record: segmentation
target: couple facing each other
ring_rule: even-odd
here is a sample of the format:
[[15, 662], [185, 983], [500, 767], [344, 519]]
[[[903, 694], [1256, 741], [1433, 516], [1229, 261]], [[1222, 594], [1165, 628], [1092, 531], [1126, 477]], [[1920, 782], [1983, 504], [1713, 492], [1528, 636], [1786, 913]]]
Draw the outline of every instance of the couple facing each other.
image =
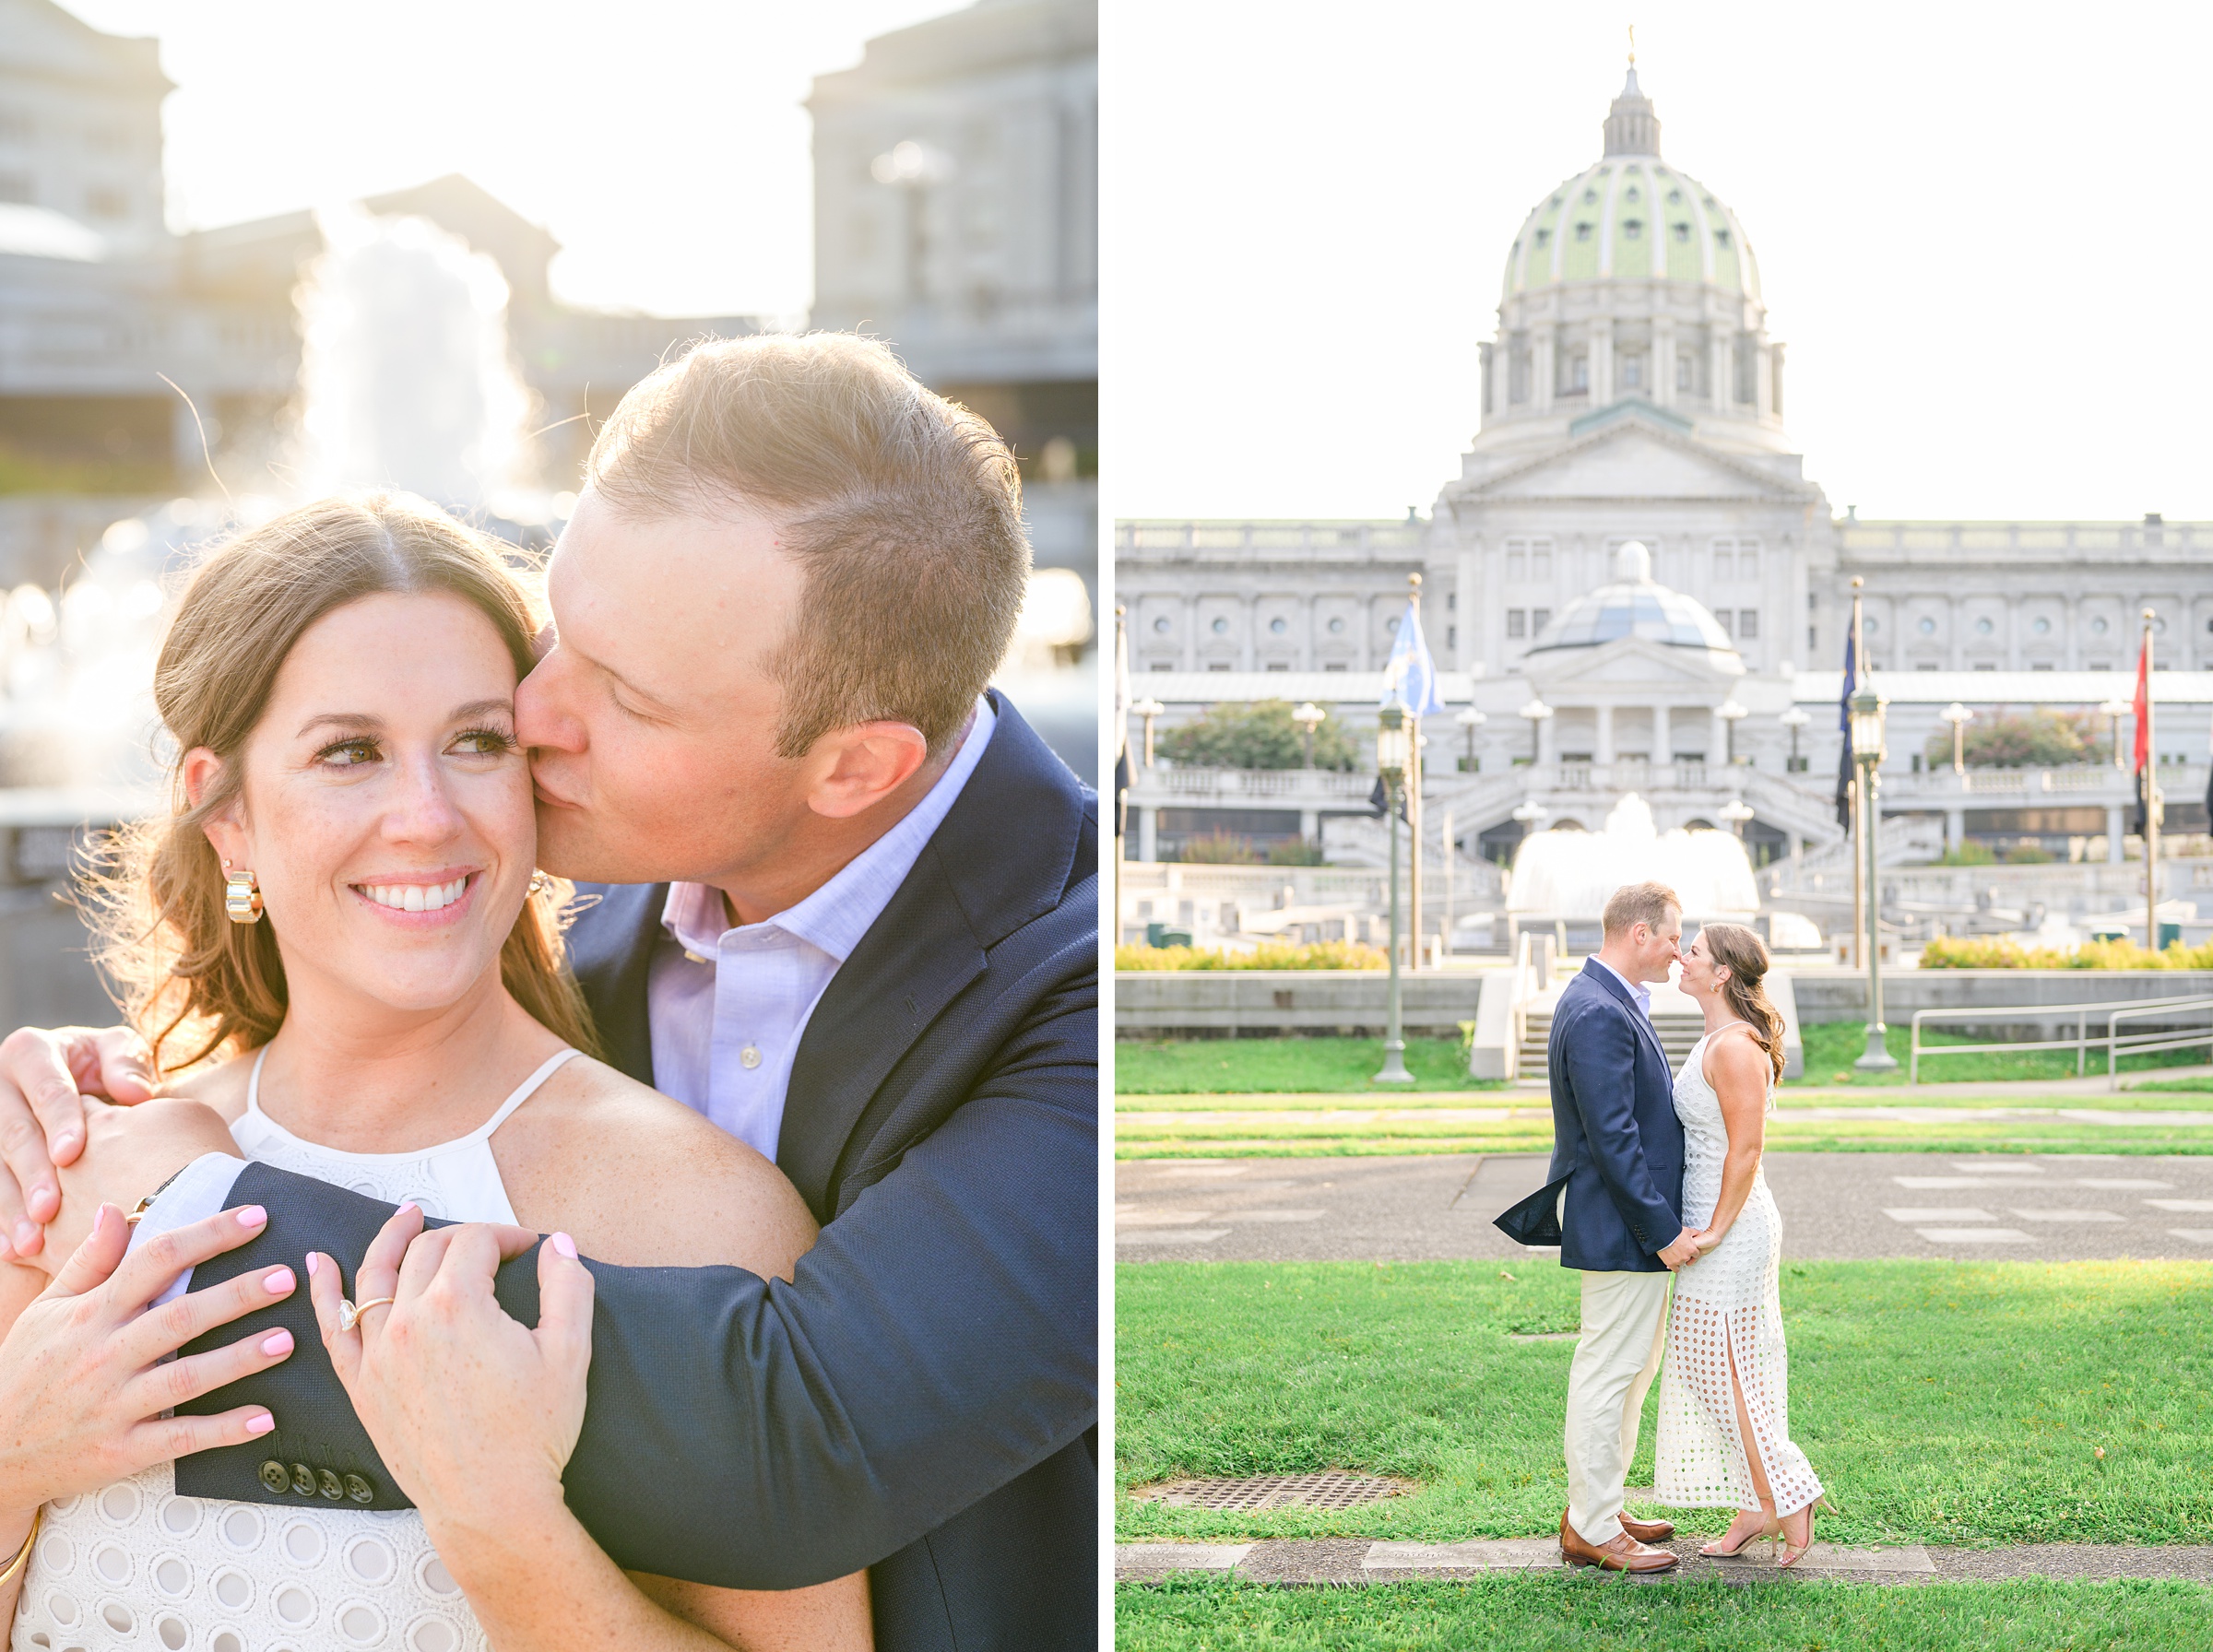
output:
[[921, 388], [879, 345], [828, 334], [705, 344], [633, 389], [597, 438], [580, 501], [546, 571], [551, 629], [495, 546], [420, 501], [381, 494], [321, 502], [238, 535], [194, 573], [158, 662], [155, 700], [176, 750], [173, 815], [139, 830], [95, 889], [137, 1032], [18, 1032], [0, 1049], [10, 1265], [0, 1271], [0, 1588], [15, 1647], [322, 1648], [1076, 1648], [1095, 1636], [1096, 800], [987, 683], [1009, 641], [1029, 571], [1015, 461], [982, 420]]
[[[1649, 1387], [1662, 1375], [1653, 1498], [1665, 1505], [1739, 1510], [1725, 1534], [1700, 1552], [1733, 1559], [1763, 1534], [1782, 1545], [1781, 1566], [1795, 1565], [1807, 1551], [1823, 1487], [1788, 1430], [1786, 1351], [1777, 1288], [1782, 1228], [1760, 1166], [1766, 1116], [1783, 1066], [1783, 1021], [1761, 987], [1769, 960], [1759, 937], [1741, 925], [1709, 924], [1681, 950], [1681, 902], [1667, 886], [1645, 882], [1618, 889], [1604, 905], [1603, 945], [1559, 995], [1547, 1046], [1556, 1141], [1546, 1186], [1499, 1221], [1523, 1243], [1559, 1244], [1563, 1267], [1581, 1270], [1581, 1332], [1570, 1366], [1565, 1434], [1569, 1501], [1559, 1529], [1562, 1551], [1570, 1563], [1644, 1573], [1675, 1567], [1670, 1521], [1639, 1521], [1624, 1515], [1625, 1484]], [[1703, 1010], [1704, 1032], [1674, 1076], [1650, 1017], [1650, 983], [1664, 982], [1679, 959], [1682, 987]]]

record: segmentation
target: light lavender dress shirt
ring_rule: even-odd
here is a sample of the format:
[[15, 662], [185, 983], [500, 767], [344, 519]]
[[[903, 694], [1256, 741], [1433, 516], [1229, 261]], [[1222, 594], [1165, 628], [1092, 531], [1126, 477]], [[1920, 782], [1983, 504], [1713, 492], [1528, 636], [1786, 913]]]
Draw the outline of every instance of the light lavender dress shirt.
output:
[[760, 923], [730, 927], [721, 891], [696, 883], [672, 884], [663, 914], [664, 938], [648, 966], [648, 1012], [655, 1087], [775, 1160], [794, 1056], [815, 1006], [839, 968], [894, 896], [978, 763], [997, 722], [988, 702], [982, 702], [961, 749], [929, 793], [905, 818], [805, 901]]
[[[839, 967], [887, 906], [978, 765], [997, 723], [988, 699], [979, 698], [975, 718], [955, 757], [919, 804], [825, 884], [799, 903], [756, 925], [722, 927], [726, 908], [719, 891], [698, 884], [673, 884], [662, 918], [668, 935], [648, 968], [648, 1014], [656, 1086], [775, 1160], [794, 1055], [814, 1008]], [[211, 1153], [195, 1162], [162, 1191], [132, 1233], [131, 1246], [222, 1210], [244, 1160]], [[158, 1300], [168, 1301], [189, 1288], [189, 1269]]]

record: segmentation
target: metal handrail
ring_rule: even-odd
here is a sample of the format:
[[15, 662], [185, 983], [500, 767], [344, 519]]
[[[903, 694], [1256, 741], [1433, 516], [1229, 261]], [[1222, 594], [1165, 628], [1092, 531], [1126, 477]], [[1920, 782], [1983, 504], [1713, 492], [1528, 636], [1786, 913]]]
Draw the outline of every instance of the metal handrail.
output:
[[[2136, 1036], [2128, 1041], [2127, 1047], [2134, 1054], [2190, 1047], [2202, 1043], [2213, 1046], [2213, 1023], [2205, 1032], [2179, 1037], [2168, 1032], [2154, 1032]], [[2117, 1090], [2117, 1058], [2122, 1044], [2122, 1036], [2112, 1025], [2124, 1016], [2157, 1011], [2156, 1007], [2140, 1005], [2116, 1012], [2109, 1021], [2108, 1058], [2109, 1091]], [[2213, 998], [2205, 998], [2186, 1007], [2213, 1009]]]
[[[1909, 1081], [1918, 1083], [1918, 1064], [1923, 1056], [1977, 1054], [2074, 1048], [2077, 1055], [2077, 1077], [2087, 1076], [2087, 1052], [2093, 1045], [2108, 1048], [2110, 1080], [2114, 1073], [2114, 1020], [2121, 1017], [2178, 1009], [2213, 1009], [2213, 996], [2189, 995], [2159, 998], [2041, 1006], [1987, 1007], [1972, 1009], [1924, 1009], [1914, 1012], [1911, 1020]], [[1923, 1022], [1947, 1021], [1988, 1021], [2001, 1009], [2017, 1009], [2024, 1020], [2075, 1015], [2078, 1021], [2076, 1039], [2021, 1041], [1926, 1047], [1921, 1044]], [[2201, 1042], [2213, 1043], [2213, 1032], [2204, 1039], [2192, 1038], [2172, 1044], [2157, 1044], [2141, 1039], [2128, 1045], [2131, 1050], [2180, 1047]], [[2086, 1032], [2089, 1021], [2098, 1016], [2107, 1021], [2107, 1034], [2093, 1038]]]

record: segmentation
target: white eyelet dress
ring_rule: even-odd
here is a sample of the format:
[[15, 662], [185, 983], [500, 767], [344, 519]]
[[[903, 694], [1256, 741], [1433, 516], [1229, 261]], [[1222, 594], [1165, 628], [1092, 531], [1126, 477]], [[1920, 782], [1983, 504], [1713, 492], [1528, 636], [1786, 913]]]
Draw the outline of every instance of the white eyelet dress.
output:
[[[432, 1550], [420, 1513], [206, 1501], [175, 1495], [172, 1465], [164, 1463], [90, 1494], [49, 1503], [20, 1597], [10, 1643], [13, 1652], [98, 1652], [123, 1647], [198, 1652], [482, 1652], [487, 1640], [461, 1592]], [[404, 1154], [343, 1152], [294, 1136], [260, 1111], [257, 1087], [266, 1049], [254, 1062], [246, 1110], [231, 1131], [244, 1156], [396, 1203], [412, 1199], [429, 1215], [458, 1221], [515, 1221], [489, 1143], [493, 1133], [576, 1050], [564, 1048], [533, 1073], [479, 1128], [455, 1141]]]
[[[1780, 1216], [1761, 1171], [1757, 1171], [1743, 1210], [1718, 1247], [1676, 1272], [1660, 1398], [1654, 1496], [1662, 1504], [1681, 1507], [1757, 1508], [1758, 1503], [1741, 1439], [1730, 1370], [1732, 1354], [1758, 1452], [1780, 1516], [1814, 1503], [1823, 1490], [1804, 1452], [1790, 1438], [1787, 1419], [1787, 1356], [1778, 1290], [1781, 1233]], [[1728, 1139], [1719, 1101], [1702, 1068], [1710, 1035], [1694, 1045], [1674, 1084], [1674, 1105], [1686, 1137], [1682, 1220], [1695, 1231], [1710, 1223], [1720, 1197]]]

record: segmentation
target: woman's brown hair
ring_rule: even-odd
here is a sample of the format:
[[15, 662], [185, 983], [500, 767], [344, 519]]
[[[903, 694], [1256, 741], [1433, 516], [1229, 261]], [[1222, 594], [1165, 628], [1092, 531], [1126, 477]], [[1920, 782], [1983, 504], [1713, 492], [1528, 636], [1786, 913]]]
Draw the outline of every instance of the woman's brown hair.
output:
[[1764, 991], [1763, 981], [1769, 965], [1769, 955], [1757, 933], [1745, 926], [1729, 923], [1705, 924], [1698, 933], [1713, 962], [1730, 972], [1722, 985], [1722, 996], [1734, 1012], [1752, 1028], [1753, 1034], [1769, 1058], [1775, 1079], [1780, 1081], [1786, 1064], [1783, 1019]]
[[[192, 576], [157, 661], [153, 697], [176, 756], [171, 764], [172, 814], [118, 833], [86, 878], [86, 905], [101, 937], [100, 959], [162, 1072], [266, 1043], [282, 1024], [290, 998], [272, 923], [233, 924], [226, 914], [223, 867], [203, 828], [240, 795], [238, 755], [265, 712], [279, 669], [302, 633], [325, 614], [371, 595], [444, 592], [470, 603], [492, 624], [521, 678], [531, 669], [538, 617], [523, 584], [489, 541], [422, 500], [400, 493], [372, 493], [319, 501], [241, 534], [210, 555]], [[501, 950], [502, 981], [521, 1006], [561, 1038], [590, 1052], [596, 1044], [582, 997], [564, 962], [560, 916], [571, 889], [555, 882], [528, 898]], [[222, 761], [196, 804], [184, 794], [181, 757], [204, 746]], [[165, 1049], [174, 1040], [191, 1052], [171, 1060]]]

